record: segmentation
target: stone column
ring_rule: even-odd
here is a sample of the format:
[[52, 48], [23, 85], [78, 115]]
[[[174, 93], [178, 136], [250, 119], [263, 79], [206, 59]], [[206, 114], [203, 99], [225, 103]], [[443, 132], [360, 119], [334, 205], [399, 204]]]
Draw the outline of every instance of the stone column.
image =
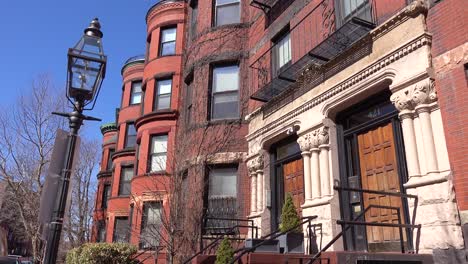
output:
[[249, 171], [250, 176], [251, 198], [251, 204], [250, 202], [251, 210], [251, 214], [254, 214], [257, 210], [257, 177], [255, 160], [251, 160], [247, 162], [247, 166]]
[[437, 154], [435, 148], [434, 138], [432, 125], [431, 120], [431, 108], [429, 104], [436, 100], [436, 95], [434, 87], [434, 84], [432, 80], [426, 80], [426, 81], [415, 85], [412, 90], [411, 96], [412, 102], [414, 106], [415, 111], [418, 115], [421, 128], [423, 145], [424, 145], [424, 154], [426, 161], [426, 165], [427, 173], [434, 172], [438, 172], [438, 167]]
[[319, 130], [318, 136], [318, 143], [320, 152], [319, 153], [319, 158], [320, 178], [323, 188], [322, 195], [331, 195], [331, 186], [329, 166], [329, 140], [328, 127], [324, 127]]
[[[257, 170], [257, 212], [262, 212], [264, 207], [264, 183], [263, 170]], [[262, 167], [263, 169], [263, 166]]]
[[310, 139], [311, 135], [307, 134], [300, 137], [299, 137], [297, 141], [299, 145], [302, 152], [301, 153], [303, 158], [304, 174], [304, 183], [305, 201], [311, 200], [312, 198], [311, 183], [311, 151], [310, 153], [311, 143]]
[[427, 173], [438, 172], [438, 165], [435, 147], [434, 138], [431, 121], [430, 108], [426, 105], [421, 105], [416, 107], [416, 113], [418, 114], [420, 122], [422, 135], [422, 139], [424, 144], [424, 153], [426, 160], [426, 165]]
[[255, 173], [251, 173], [250, 175], [251, 185], [251, 213], [255, 213], [256, 212], [257, 194], [257, 177]]
[[408, 175], [410, 178], [416, 176], [420, 176], [421, 172], [420, 171], [420, 167], [417, 148], [416, 140], [415, 136], [414, 119], [413, 121], [414, 116], [412, 112], [406, 109], [404, 111], [403, 108], [400, 112], [399, 117], [401, 121], [404, 143], [405, 141], [405, 151], [407, 162]]
[[318, 139], [319, 130], [315, 130], [312, 134], [311, 147], [311, 175], [312, 193], [312, 197], [313, 199], [322, 197], [321, 196], [321, 191], [320, 172], [320, 168], [319, 153], [320, 149], [318, 147], [319, 144]]

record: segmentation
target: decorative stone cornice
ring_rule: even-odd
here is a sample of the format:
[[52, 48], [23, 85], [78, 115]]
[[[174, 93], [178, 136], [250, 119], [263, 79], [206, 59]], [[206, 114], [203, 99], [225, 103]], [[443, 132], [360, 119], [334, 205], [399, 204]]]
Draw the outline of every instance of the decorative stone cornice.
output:
[[247, 162], [247, 166], [250, 173], [251, 174], [252, 174], [260, 170], [263, 170], [264, 166], [263, 152], [260, 152], [258, 156], [252, 159]]
[[117, 127], [115, 123], [113, 121], [112, 123], [108, 123], [101, 126], [100, 128], [101, 132], [103, 135], [108, 132], [117, 131]]
[[430, 79], [426, 79], [413, 85], [409, 87], [394, 93], [390, 98], [391, 101], [399, 111], [406, 110], [413, 110], [416, 106], [424, 104], [429, 104], [437, 100], [437, 95], [434, 86], [434, 80]]
[[185, 4], [185, 1], [179, 0], [161, 0], [163, 1], [159, 1], [151, 7], [148, 11], [145, 19], [147, 24], [151, 20], [152, 20], [154, 16], [162, 11], [162, 10], [166, 9], [183, 8]]
[[426, 16], [430, 6], [429, 0], [414, 0], [408, 5], [381, 25], [373, 30], [370, 34], [374, 40], [385, 34], [402, 23], [410, 18], [415, 17], [421, 14]]

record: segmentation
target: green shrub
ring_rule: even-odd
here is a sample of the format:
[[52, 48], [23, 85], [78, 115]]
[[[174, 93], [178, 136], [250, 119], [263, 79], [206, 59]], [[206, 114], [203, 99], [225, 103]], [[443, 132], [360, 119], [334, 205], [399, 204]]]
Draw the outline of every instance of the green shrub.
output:
[[300, 226], [300, 220], [293, 202], [292, 196], [288, 193], [286, 197], [285, 202], [282, 208], [281, 220], [280, 229], [281, 232], [285, 232], [295, 226], [299, 225], [297, 228], [292, 231], [295, 232], [301, 233], [302, 231], [302, 226]]
[[137, 252], [137, 248], [133, 245], [121, 243], [89, 243], [79, 247], [71, 250], [67, 253], [66, 262], [68, 264], [134, 264], [139, 263], [138, 261], [133, 259], [134, 256]]
[[233, 260], [234, 256], [234, 251], [227, 237], [225, 237], [218, 248], [216, 255], [216, 260], [215, 264], [228, 264]]

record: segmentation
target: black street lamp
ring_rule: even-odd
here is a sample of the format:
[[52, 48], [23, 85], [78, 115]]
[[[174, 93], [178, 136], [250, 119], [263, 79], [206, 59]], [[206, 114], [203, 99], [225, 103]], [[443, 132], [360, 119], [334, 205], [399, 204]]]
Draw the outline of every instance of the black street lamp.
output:
[[[57, 196], [48, 229], [46, 251], [44, 259], [44, 263], [49, 264], [55, 264], [60, 240], [69, 188], [71, 174], [78, 131], [84, 120], [89, 120], [100, 121], [100, 119], [83, 115], [83, 110], [89, 110], [93, 109], [103, 80], [105, 76], [107, 57], [103, 54], [101, 25], [96, 17], [91, 23], [89, 27], [84, 30], [84, 34], [78, 43], [74, 47], [69, 49], [68, 54], [67, 87], [67, 98], [72, 104], [74, 110], [70, 113], [52, 113], [69, 118], [69, 123], [70, 131], [67, 138], [67, 149]], [[90, 104], [91, 108], [84, 108]]]

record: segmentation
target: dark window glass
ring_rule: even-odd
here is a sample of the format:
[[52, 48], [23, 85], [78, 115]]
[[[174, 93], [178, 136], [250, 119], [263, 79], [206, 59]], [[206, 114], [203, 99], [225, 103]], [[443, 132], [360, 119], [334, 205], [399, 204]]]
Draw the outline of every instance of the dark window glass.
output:
[[239, 118], [239, 104], [238, 100], [239, 80], [239, 65], [234, 65], [232, 66], [214, 67], [213, 71], [211, 107], [211, 119], [222, 119]]
[[132, 105], [141, 103], [142, 95], [142, 82], [140, 81], [135, 81], [137, 82], [132, 82], [130, 104]]
[[277, 148], [276, 149], [276, 158], [277, 160], [281, 160], [282, 159], [300, 152], [300, 148], [298, 144], [294, 141], [287, 144], [280, 146]]
[[146, 47], [145, 59], [147, 62], [150, 58], [151, 42], [152, 35], [149, 35], [147, 40]]
[[175, 54], [176, 50], [176, 27], [171, 28], [161, 29], [160, 48], [160, 56], [172, 55]]
[[145, 202], [143, 206], [143, 211], [141, 229], [140, 240], [139, 245], [140, 249], [155, 249], [159, 245], [160, 237], [161, 229], [160, 231], [161, 221], [162, 206], [161, 202]]
[[108, 157], [106, 170], [108, 170], [108, 171], [112, 169], [112, 156], [115, 152], [115, 149], [109, 149], [109, 152]]
[[337, 20], [339, 27], [348, 21], [353, 17], [357, 17], [367, 21], [372, 22], [371, 7], [368, 0], [341, 0], [338, 5], [339, 9], [339, 14], [342, 18]]
[[291, 45], [290, 34], [291, 33], [287, 32], [286, 33], [282, 35], [275, 41], [274, 40], [275, 45], [273, 49], [272, 48], [274, 62], [273, 63], [273, 73], [277, 75], [278, 75], [281, 69], [282, 68], [286, 66], [290, 65], [291, 59]]
[[170, 109], [172, 84], [172, 79], [166, 79], [164, 80], [158, 80], [156, 83], [156, 89], [153, 110], [157, 110]]
[[119, 186], [119, 193], [118, 193], [120, 196], [125, 195], [130, 195], [131, 189], [131, 187], [130, 182], [133, 177], [133, 173], [134, 173], [133, 169], [133, 165], [132, 167], [122, 167], [121, 172]]
[[192, 9], [190, 20], [191, 21], [190, 26], [190, 32], [192, 40], [196, 35], [197, 33], [197, 29], [198, 11], [198, 3], [194, 3], [196, 4], [193, 4]]
[[166, 170], [167, 154], [167, 147], [168, 135], [160, 135], [156, 136], [152, 136], [151, 139], [151, 147], [149, 155], [149, 172], [159, 172], [164, 171]]
[[186, 106], [185, 121], [186, 125], [190, 124], [192, 116], [192, 94], [193, 92], [191, 84], [189, 85], [187, 85], [186, 94]]
[[113, 242], [116, 243], [128, 243], [129, 241], [129, 228], [128, 217], [116, 217], [115, 220], [114, 227]]
[[126, 131], [125, 148], [130, 148], [135, 146], [136, 142], [136, 137], [137, 135], [136, 130], [133, 123], [127, 123]]
[[100, 220], [98, 223], [97, 236], [97, 242], [106, 242], [106, 224], [104, 220]]
[[240, 0], [215, 0], [216, 4], [215, 5], [215, 25], [218, 26], [229, 24], [240, 23]]
[[103, 190], [102, 198], [102, 202], [101, 207], [104, 209], [106, 209], [108, 204], [108, 200], [111, 194], [111, 185], [109, 184], [105, 184]]

